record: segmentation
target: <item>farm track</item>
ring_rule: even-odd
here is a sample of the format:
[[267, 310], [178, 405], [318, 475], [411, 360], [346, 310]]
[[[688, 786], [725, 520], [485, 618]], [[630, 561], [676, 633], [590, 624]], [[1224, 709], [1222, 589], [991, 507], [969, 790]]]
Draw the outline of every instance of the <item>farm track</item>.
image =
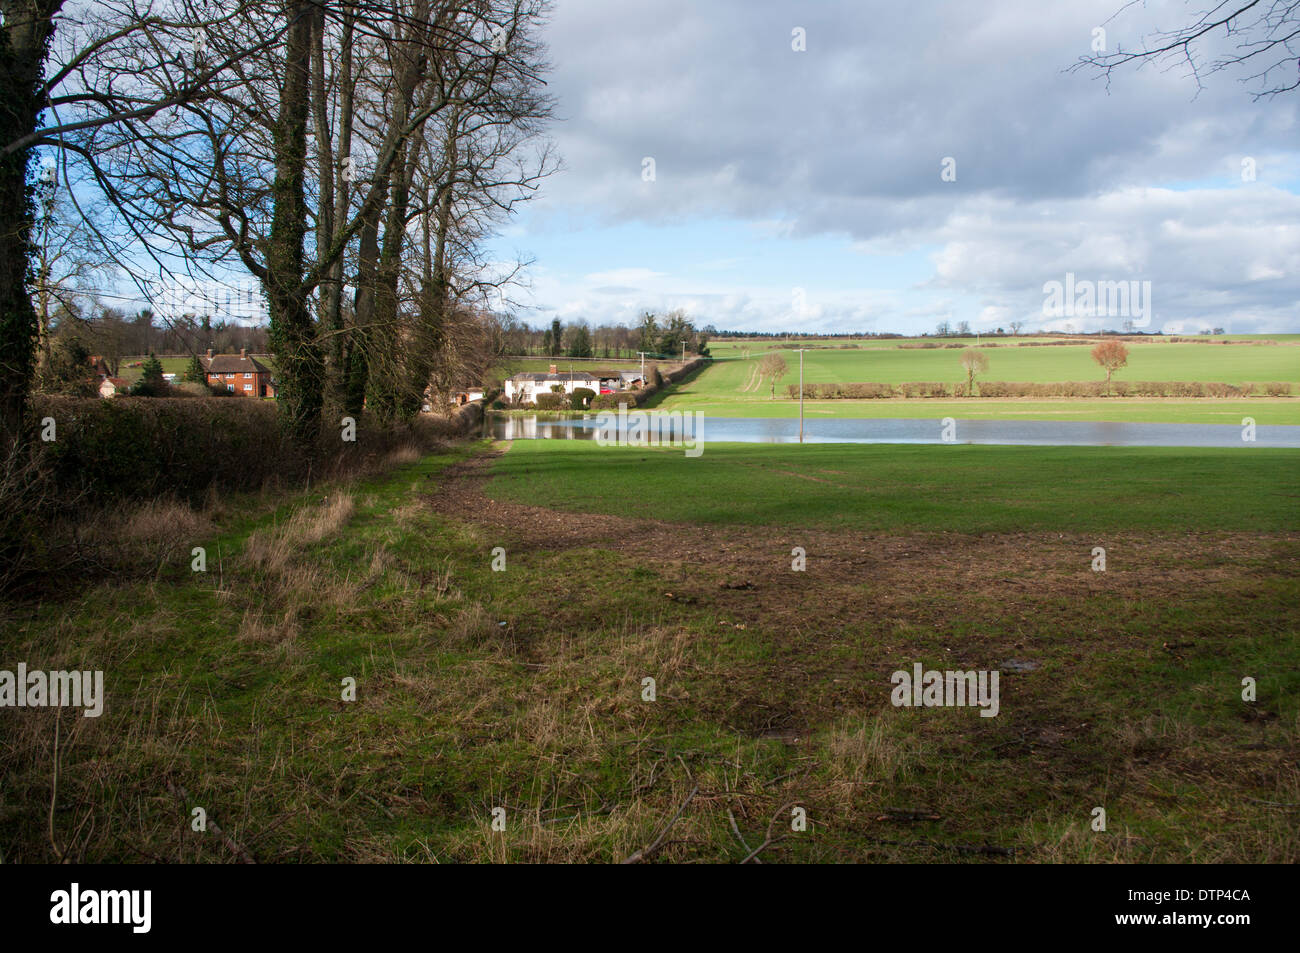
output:
[[[1096, 535], [1025, 533], [969, 535], [949, 533], [876, 534], [819, 529], [724, 527], [629, 518], [610, 514], [569, 512], [495, 499], [491, 492], [491, 463], [505, 451], [495, 448], [442, 472], [438, 489], [424, 500], [438, 514], [483, 528], [514, 552], [541, 553], [587, 548], [612, 552], [638, 565], [657, 567], [680, 579], [676, 594], [752, 617], [804, 626], [860, 619], [931, 617], [935, 606], [978, 603], [989, 606], [991, 627], [1022, 632], [1040, 628], [1038, 606], [1067, 600], [1079, 606], [1100, 594], [1138, 602], [1158, 591], [1162, 600], [1192, 599], [1246, 574], [1264, 558], [1273, 572], [1300, 577], [1300, 533], [1104, 534], [1110, 563], [1105, 574], [1088, 571]], [[791, 572], [792, 549], [797, 546], [806, 552], [807, 571]], [[871, 605], [862, 603], [862, 586], [872, 590]]]

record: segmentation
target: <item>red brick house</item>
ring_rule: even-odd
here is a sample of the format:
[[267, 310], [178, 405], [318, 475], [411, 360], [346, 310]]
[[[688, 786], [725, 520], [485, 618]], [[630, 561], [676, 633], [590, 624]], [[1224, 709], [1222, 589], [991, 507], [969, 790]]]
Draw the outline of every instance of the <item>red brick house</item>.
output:
[[239, 355], [215, 355], [209, 350], [204, 362], [207, 382], [210, 387], [225, 390], [241, 396], [262, 398], [275, 396], [275, 386], [270, 369], [247, 353], [246, 349], [241, 349]]

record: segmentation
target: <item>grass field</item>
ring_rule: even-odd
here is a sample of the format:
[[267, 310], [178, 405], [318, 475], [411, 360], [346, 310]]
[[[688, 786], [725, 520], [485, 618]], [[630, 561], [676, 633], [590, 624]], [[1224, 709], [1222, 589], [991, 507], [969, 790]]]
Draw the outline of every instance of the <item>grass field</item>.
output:
[[[0, 849], [4, 860], [235, 860], [235, 846], [259, 860], [623, 860], [655, 843], [648, 861], [1129, 861], [1300, 861], [1297, 700], [1300, 683], [1300, 453], [1068, 448], [711, 445], [698, 461], [676, 453], [538, 440], [491, 451], [483, 444], [412, 462], [383, 480], [196, 514], [153, 513], [171, 549], [138, 579], [65, 588], [60, 599], [4, 609], [5, 653], [34, 667], [104, 669], [109, 703], [99, 720], [42, 709], [11, 710], [0, 756]], [[1000, 714], [986, 719], [970, 708], [893, 708], [889, 675], [916, 662], [932, 667], [1002, 670]], [[193, 806], [203, 806], [225, 837], [190, 829]], [[208, 572], [190, 572], [190, 545], [207, 546]], [[1241, 700], [1242, 677], [1258, 679], [1258, 701]], [[1089, 829], [1095, 806], [1107, 810], [1106, 832]], [[357, 679], [356, 701], [341, 701], [342, 680]], [[1106, 572], [1091, 570], [1095, 546], [1106, 547]], [[807, 831], [791, 830], [793, 808], [807, 811]], [[794, 546], [806, 550], [806, 570], [791, 571]], [[493, 808], [504, 808], [505, 831], [492, 830]]]
[[[1214, 345], [1186, 343], [1164, 344], [1130, 345], [1127, 366], [1116, 373], [1116, 379], [1156, 381], [1172, 380], [1231, 383], [1277, 381], [1300, 383], [1300, 346], [1285, 344]], [[811, 350], [804, 353], [806, 383], [873, 382], [896, 384], [912, 381], [964, 382], [967, 374], [959, 362], [962, 349], [895, 349]], [[989, 380], [1024, 382], [1088, 381], [1104, 379], [1104, 373], [1090, 357], [1090, 345], [1063, 345], [1044, 347], [1001, 347], [980, 349], [989, 359], [989, 368], [979, 376]], [[749, 360], [721, 361], [709, 372], [709, 389], [729, 395], [742, 393], [763, 351], [753, 350]], [[798, 382], [799, 355], [792, 350], [779, 349], [791, 371], [779, 386]]]
[[[805, 415], [810, 418], [898, 417], [905, 418], [952, 416], [961, 419], [1027, 419], [1238, 424], [1249, 415], [1261, 424], [1300, 425], [1300, 399], [1263, 397], [1244, 399], [1112, 398], [976, 399], [805, 400]], [[713, 416], [786, 417], [798, 415], [798, 401], [788, 398], [787, 387], [799, 381], [799, 354], [790, 346], [773, 342], [727, 342], [710, 345], [716, 362], [691, 380], [673, 388], [652, 405], [665, 410], [697, 410]], [[1232, 383], [1286, 381], [1300, 394], [1300, 348], [1290, 335], [1276, 335], [1249, 344], [1143, 343], [1130, 346], [1128, 366], [1117, 372], [1116, 380], [1189, 381]], [[804, 353], [804, 380], [808, 384], [862, 382], [897, 384], [914, 381], [965, 382], [965, 372], [959, 362], [960, 348], [906, 349], [897, 341], [862, 341], [860, 349], [819, 348]], [[1091, 345], [1028, 346], [998, 342], [1005, 346], [983, 349], [990, 362], [981, 379], [1022, 382], [1092, 381], [1105, 377], [1089, 355]], [[782, 355], [788, 367], [772, 400], [770, 385], [758, 379], [758, 360], [771, 349]]]
[[916, 530], [973, 534], [1068, 529], [1073, 532], [1178, 529], [1187, 533], [1243, 530], [1273, 532], [1300, 528], [1300, 451], [1269, 449], [889, 445], [810, 444], [805, 446], [709, 443], [700, 458], [687, 458], [680, 450], [601, 447], [590, 441], [522, 440], [495, 465], [495, 492], [501, 499], [567, 510], [699, 524], [894, 532]]

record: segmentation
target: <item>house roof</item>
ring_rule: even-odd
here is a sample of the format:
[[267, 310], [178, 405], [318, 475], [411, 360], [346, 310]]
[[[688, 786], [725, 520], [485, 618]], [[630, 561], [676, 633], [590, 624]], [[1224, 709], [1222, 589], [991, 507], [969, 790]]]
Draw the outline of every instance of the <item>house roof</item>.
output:
[[599, 379], [590, 373], [582, 372], [578, 373], [522, 373], [514, 375], [513, 380], [518, 381], [550, 382], [579, 381], [595, 381]]
[[108, 377], [100, 384], [107, 383], [111, 384], [118, 389], [129, 389], [131, 383], [125, 379], [118, 377]]
[[207, 372], [211, 374], [244, 373], [271, 373], [270, 369], [251, 356], [242, 356], [235, 354], [224, 354], [213, 356], [207, 363]]
[[620, 371], [619, 376], [623, 381], [639, 380], [643, 379], [643, 375], [638, 371]]

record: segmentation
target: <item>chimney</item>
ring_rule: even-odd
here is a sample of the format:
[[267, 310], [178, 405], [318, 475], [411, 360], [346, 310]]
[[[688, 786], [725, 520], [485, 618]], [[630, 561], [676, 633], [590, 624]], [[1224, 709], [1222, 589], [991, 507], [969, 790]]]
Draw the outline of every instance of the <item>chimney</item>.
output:
[[551, 364], [549, 367], [549, 374], [554, 375], [557, 373], [557, 365]]
[[240, 360], [246, 360], [247, 356], [246, 348], [240, 348]]

